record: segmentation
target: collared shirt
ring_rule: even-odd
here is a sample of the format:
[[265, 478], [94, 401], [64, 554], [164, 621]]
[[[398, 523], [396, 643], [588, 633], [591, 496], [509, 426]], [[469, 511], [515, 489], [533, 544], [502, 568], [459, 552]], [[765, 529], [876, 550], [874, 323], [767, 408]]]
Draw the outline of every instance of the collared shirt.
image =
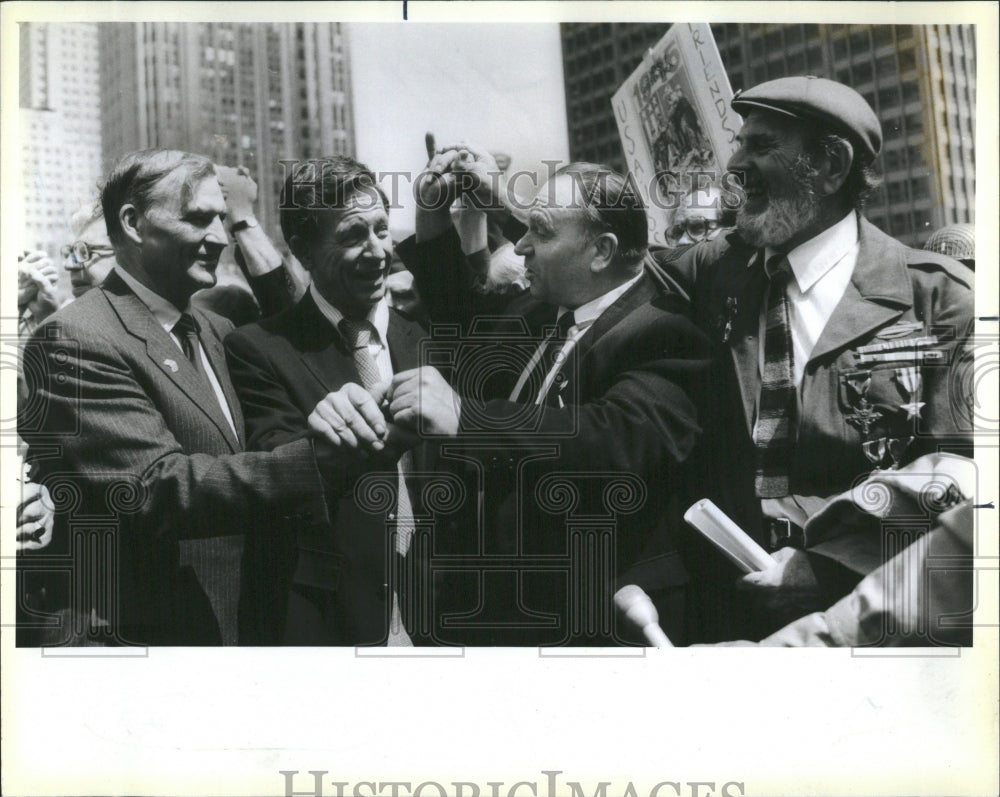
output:
[[[853, 210], [840, 221], [787, 253], [794, 278], [788, 285], [789, 315], [793, 348], [793, 376], [796, 386], [801, 386], [805, 367], [813, 350], [849, 283], [856, 264], [859, 247], [857, 218]], [[763, 345], [767, 308], [762, 305], [760, 315], [760, 342], [758, 364], [763, 374], [764, 358]], [[776, 252], [768, 247], [764, 252], [765, 264]]]
[[[639, 274], [604, 294], [574, 309], [574, 324], [568, 328], [566, 339], [559, 353], [554, 359], [554, 364], [547, 374], [535, 399], [535, 405], [543, 402], [556, 377], [560, 367], [570, 354], [577, 342], [593, 324], [599, 316], [631, 288], [641, 277], [644, 272], [640, 271]], [[560, 306], [557, 313], [557, 320], [570, 310]]]
[[[151, 312], [156, 320], [176, 344], [183, 354], [184, 349], [181, 341], [172, 331], [183, 312], [137, 280], [124, 269], [116, 265], [115, 269], [120, 277]], [[227, 400], [210, 361], [205, 352], [203, 345], [199, 341], [199, 353], [208, 379], [221, 409], [233, 432], [235, 439], [239, 439]]]
[[[375, 328], [378, 336], [370, 338], [369, 350], [375, 360], [380, 376], [388, 381], [394, 376], [390, 354], [387, 343], [387, 333], [389, 322], [389, 307], [385, 297], [372, 307], [366, 318]], [[308, 289], [321, 314], [340, 332], [340, 323], [345, 317], [343, 313], [322, 296], [312, 283]]]

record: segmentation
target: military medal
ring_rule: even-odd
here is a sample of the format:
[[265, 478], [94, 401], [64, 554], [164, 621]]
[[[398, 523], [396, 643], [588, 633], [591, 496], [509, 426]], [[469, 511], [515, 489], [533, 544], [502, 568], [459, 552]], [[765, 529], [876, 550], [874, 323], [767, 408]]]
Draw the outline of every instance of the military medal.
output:
[[915, 366], [896, 369], [896, 378], [906, 395], [907, 402], [898, 406], [907, 412], [907, 420], [920, 419], [920, 412], [925, 403], [920, 401], [921, 393], [921, 373], [919, 368]]
[[904, 455], [914, 438], [910, 436], [905, 438], [889, 438], [887, 441], [888, 452], [893, 462], [891, 469], [895, 470], [899, 468], [903, 462]]
[[878, 469], [884, 460], [890, 448], [890, 441], [885, 437], [871, 438], [872, 426], [883, 416], [868, 399], [867, 395], [871, 385], [871, 371], [855, 371], [844, 376], [848, 389], [848, 399], [854, 411], [851, 415], [846, 416], [846, 420], [860, 430], [862, 437], [862, 449], [866, 458]]
[[869, 437], [871, 426], [883, 415], [867, 400], [867, 394], [871, 384], [871, 373], [867, 371], [857, 371], [845, 376], [849, 391], [849, 395], [854, 412], [845, 419], [859, 428], [865, 438]]
[[887, 438], [883, 437], [877, 439], [864, 441], [862, 444], [862, 448], [865, 455], [874, 466], [878, 469], [885, 456], [888, 446]]

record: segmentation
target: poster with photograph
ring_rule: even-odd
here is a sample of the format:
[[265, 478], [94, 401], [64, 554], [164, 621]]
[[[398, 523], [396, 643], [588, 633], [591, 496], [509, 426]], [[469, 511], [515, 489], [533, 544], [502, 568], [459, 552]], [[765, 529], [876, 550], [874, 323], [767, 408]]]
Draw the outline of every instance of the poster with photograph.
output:
[[[705, 23], [678, 23], [673, 25], [657, 45], [648, 51], [641, 64], [614, 94], [612, 102], [628, 166], [641, 190], [649, 210], [650, 242], [663, 246], [668, 245], [668, 232], [673, 210], [681, 197], [693, 188], [704, 188], [708, 181], [719, 182], [726, 163], [736, 146], [736, 136], [741, 124], [740, 117], [730, 107], [732, 91], [709, 25]], [[707, 175], [694, 184], [695, 173]]]

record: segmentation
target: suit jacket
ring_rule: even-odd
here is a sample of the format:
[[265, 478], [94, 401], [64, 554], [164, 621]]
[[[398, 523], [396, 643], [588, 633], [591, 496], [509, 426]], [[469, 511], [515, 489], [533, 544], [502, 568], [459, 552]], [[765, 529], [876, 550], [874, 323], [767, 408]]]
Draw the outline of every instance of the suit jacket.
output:
[[[859, 252], [852, 278], [808, 359], [798, 395], [797, 437], [790, 471], [791, 491], [811, 513], [875, 467], [864, 451], [865, 432], [855, 417], [860, 401], [856, 387], [866, 389], [866, 400], [880, 415], [869, 428], [869, 453], [878, 454], [880, 439], [900, 441], [896, 450], [902, 464], [941, 448], [971, 457], [971, 407], [967, 391], [969, 361], [964, 345], [973, 328], [972, 271], [946, 256], [908, 248], [859, 218]], [[694, 481], [699, 492], [690, 499], [710, 497], [756, 540], [766, 545], [759, 499], [754, 494], [756, 452], [751, 438], [760, 388], [758, 323], [765, 287], [762, 258], [749, 268], [755, 251], [735, 234], [693, 246], [679, 257], [664, 260], [661, 265], [692, 294], [697, 324], [711, 337], [715, 352], [710, 390], [699, 401], [709, 419]], [[870, 570], [868, 557], [857, 558], [846, 548], [840, 556], [830, 550], [831, 559], [859, 577]], [[841, 593], [852, 581], [831, 574], [831, 588]], [[726, 566], [720, 584], [737, 575]], [[746, 629], [728, 628], [719, 634], [743, 634]], [[892, 460], [887, 450], [879, 465], [888, 467]], [[932, 346], [918, 343], [931, 335], [938, 339]], [[929, 349], [936, 359], [916, 359]], [[874, 351], [876, 362], [862, 361]], [[734, 616], [728, 607], [719, 614]]]
[[[433, 320], [461, 330], [453, 359], [453, 385], [462, 397], [461, 442], [481, 469], [485, 551], [498, 557], [496, 571], [509, 570], [507, 606], [498, 608], [491, 641], [516, 644], [608, 643], [624, 641], [620, 630], [604, 622], [593, 623], [580, 617], [606, 616], [614, 581], [639, 584], [655, 597], [671, 601], [671, 612], [660, 614], [676, 638], [682, 638], [682, 616], [677, 600], [688, 577], [676, 549], [676, 509], [673, 502], [680, 464], [690, 454], [699, 432], [689, 390], [704, 374], [708, 354], [707, 341], [686, 317], [683, 303], [644, 275], [585, 331], [562, 366], [554, 388], [559, 399], [537, 407], [508, 401], [509, 391], [546, 326], [554, 323], [556, 308], [523, 295], [509, 304], [502, 316], [476, 315], [475, 299], [456, 295], [467, 284], [465, 264], [454, 230], [418, 246], [412, 271]], [[483, 565], [483, 585], [501, 578]], [[480, 603], [489, 606], [485, 585]], [[589, 560], [592, 544], [602, 549]]]
[[[262, 602], [257, 624], [262, 641], [289, 644], [379, 644], [386, 640], [390, 607], [389, 571], [394, 559], [388, 547], [387, 520], [392, 520], [397, 505], [394, 499], [379, 507], [356, 492], [360, 480], [381, 476], [395, 499], [396, 455], [362, 460], [346, 454], [342, 467], [328, 477], [330, 504], [328, 520], [299, 535], [294, 549], [269, 539], [261, 546], [246, 549], [245, 573], [257, 581], [250, 592], [270, 598]], [[273, 318], [236, 330], [224, 342], [230, 370], [246, 419], [251, 449], [268, 450], [304, 436], [308, 428], [307, 418], [321, 398], [349, 382], [362, 383], [350, 351], [308, 292], [295, 307]], [[395, 372], [418, 366], [419, 344], [425, 333], [419, 325], [392, 309], [386, 340]], [[425, 446], [413, 451], [413, 472], [427, 474], [432, 468]], [[411, 583], [413, 595], [405, 595], [404, 617], [430, 585]], [[434, 633], [418, 620], [409, 630], [415, 641], [423, 641]], [[414, 540], [408, 560], [419, 558], [423, 543]], [[419, 515], [419, 491], [414, 491], [414, 510]]]
[[[243, 417], [226, 369], [221, 339], [232, 327], [227, 320], [195, 308], [191, 311], [202, 327], [201, 341], [229, 404], [237, 434], [230, 427], [210, 386], [199, 379], [191, 363], [138, 297], [113, 271], [103, 284], [52, 316], [25, 347], [25, 373], [31, 397], [19, 412], [19, 430], [29, 446], [39, 477], [56, 497], [61, 550], [71, 556], [74, 584], [97, 574], [96, 596], [109, 589], [111, 598], [98, 600], [97, 613], [108, 620], [111, 641], [156, 644], [232, 644], [237, 642], [239, 566], [244, 536], [289, 534], [309, 517], [326, 513], [322, 487], [309, 442], [300, 440], [269, 454], [243, 453]], [[261, 518], [282, 517], [282, 523], [263, 530]], [[97, 540], [95, 549], [83, 547], [81, 534]], [[71, 607], [89, 614], [90, 604]]]

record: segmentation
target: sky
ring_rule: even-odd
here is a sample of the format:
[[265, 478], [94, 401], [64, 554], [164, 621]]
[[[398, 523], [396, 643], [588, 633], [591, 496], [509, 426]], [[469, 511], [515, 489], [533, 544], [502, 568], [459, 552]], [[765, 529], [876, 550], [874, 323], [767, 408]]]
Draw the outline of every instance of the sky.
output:
[[[500, 25], [424, 24], [414, 22], [394, 24], [355, 23], [349, 26], [357, 156], [377, 172], [421, 169], [426, 162], [423, 134], [434, 131], [439, 145], [463, 140], [512, 155], [511, 170], [528, 169], [545, 173], [542, 159], [568, 159], [568, 140], [558, 24], [537, 23]], [[405, 207], [392, 211], [393, 229], [413, 229], [413, 194], [405, 190], [400, 201]]]

